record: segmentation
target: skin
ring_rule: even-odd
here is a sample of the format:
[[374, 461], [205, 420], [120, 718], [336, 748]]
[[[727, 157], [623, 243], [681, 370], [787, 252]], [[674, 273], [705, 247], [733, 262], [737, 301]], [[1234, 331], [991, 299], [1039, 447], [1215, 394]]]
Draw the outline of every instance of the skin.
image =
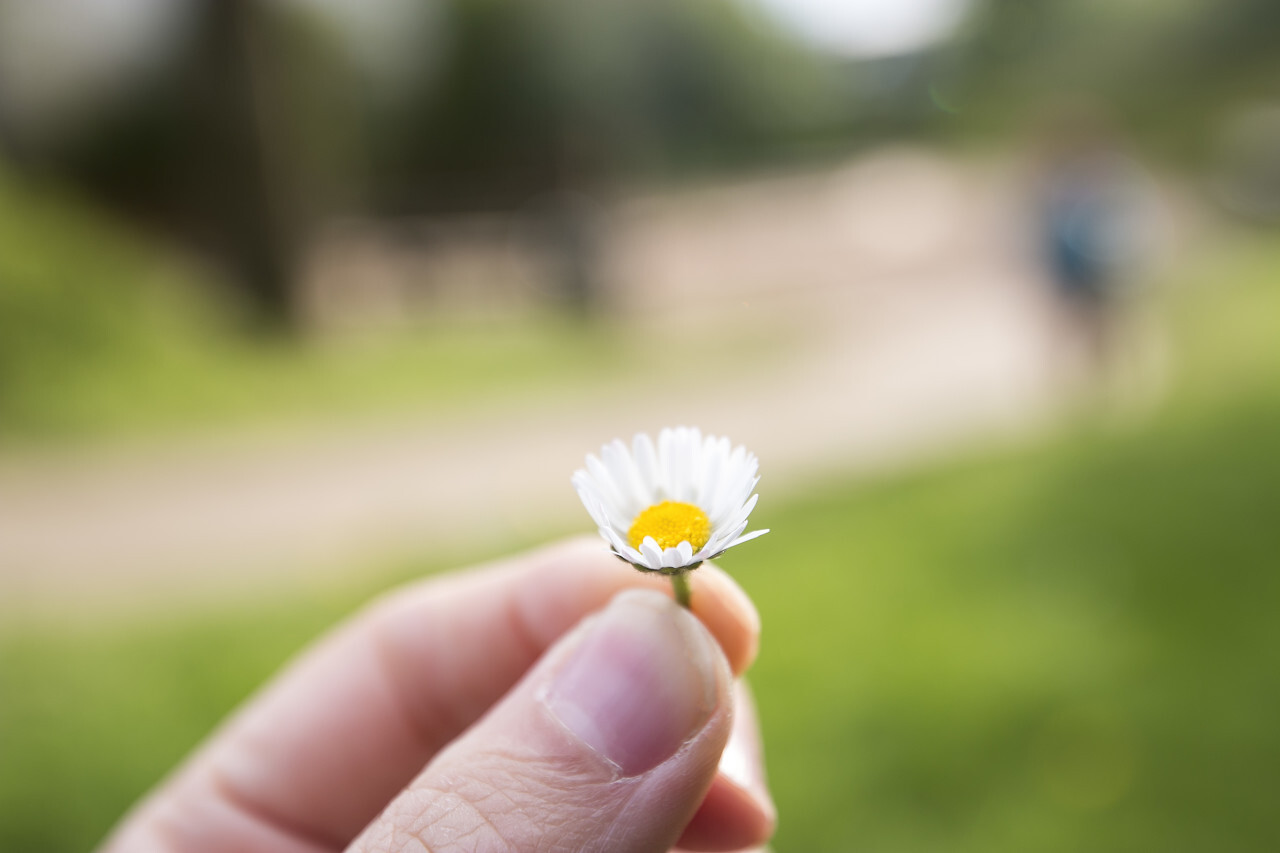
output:
[[[129, 814], [105, 843], [101, 853], [168, 853], [223, 850], [316, 853], [321, 851], [602, 850], [645, 853], [754, 849], [768, 841], [776, 818], [764, 781], [755, 711], [740, 678], [756, 656], [760, 624], [754, 606], [735, 582], [713, 565], [703, 565], [693, 577], [693, 618], [670, 602], [669, 580], [626, 569], [599, 541], [580, 538], [501, 562], [413, 584], [389, 593], [315, 643], [218, 729], [192, 756]], [[664, 721], [665, 704], [638, 717], [639, 727], [688, 734], [635, 760], [618, 758], [608, 745], [629, 733], [594, 737], [595, 723], [555, 698], [578, 660], [613, 660], [601, 649], [609, 625], [651, 632], [620, 650], [645, 657], [634, 649], [649, 642], [672, 661], [672, 690], [695, 691], [688, 719]], [[632, 699], [579, 679], [624, 710]], [[629, 682], [613, 668], [604, 680], [625, 694]]]

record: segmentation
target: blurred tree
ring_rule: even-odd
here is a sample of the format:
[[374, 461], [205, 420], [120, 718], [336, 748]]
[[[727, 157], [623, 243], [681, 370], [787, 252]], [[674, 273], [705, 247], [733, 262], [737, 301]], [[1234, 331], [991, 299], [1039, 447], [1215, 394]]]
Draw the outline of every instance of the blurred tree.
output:
[[951, 85], [963, 107], [959, 127], [1004, 136], [1064, 101], [1083, 97], [1108, 106], [1115, 120], [1147, 147], [1192, 167], [1203, 165], [1216, 130], [1227, 111], [1251, 101], [1276, 98], [1280, 66], [1280, 5], [1271, 0], [1182, 0], [1178, 2], [1109, 2], [1105, 0], [984, 0], [975, 6], [963, 33], [950, 50]]
[[343, 140], [342, 128], [354, 118], [345, 66], [326, 33], [307, 18], [252, 0], [190, 0], [189, 25], [177, 36], [181, 43], [157, 72], [130, 89], [129, 96], [58, 137], [32, 144], [17, 127], [0, 136], [0, 144], [18, 165], [71, 180], [91, 196], [149, 228], [191, 246], [225, 271], [257, 329], [277, 332], [291, 328], [297, 320], [293, 286], [293, 257], [309, 222], [338, 205], [336, 187], [351, 184], [349, 151], [334, 157], [335, 140]]
[[432, 85], [421, 85], [414, 97], [374, 117], [380, 203], [389, 208], [509, 208], [547, 191], [606, 183], [622, 175], [712, 168], [786, 155], [797, 135], [829, 127], [849, 111], [842, 74], [830, 63], [747, 16], [740, 6], [726, 1], [692, 4], [664, 0], [623, 6], [558, 0], [532, 5], [506, 0], [453, 0], [444, 21], [444, 57]]
[[167, 64], [120, 103], [54, 146], [7, 148], [23, 164], [67, 176], [106, 203], [202, 251], [226, 269], [263, 329], [287, 329], [295, 322], [294, 265], [299, 248], [316, 222], [345, 212], [388, 216], [479, 211], [530, 211], [553, 249], [562, 254], [567, 301], [584, 309], [592, 299], [592, 204], [625, 176], [660, 176], [779, 160], [814, 138], [839, 139], [856, 107], [841, 66], [811, 53], [731, 0], [600, 4], [571, 0], [451, 0], [442, 6], [435, 29], [422, 31], [417, 49], [435, 57], [429, 68], [408, 64], [410, 80], [371, 80], [344, 45], [341, 20], [315, 2], [265, 3], [260, 0], [189, 0], [189, 24]]

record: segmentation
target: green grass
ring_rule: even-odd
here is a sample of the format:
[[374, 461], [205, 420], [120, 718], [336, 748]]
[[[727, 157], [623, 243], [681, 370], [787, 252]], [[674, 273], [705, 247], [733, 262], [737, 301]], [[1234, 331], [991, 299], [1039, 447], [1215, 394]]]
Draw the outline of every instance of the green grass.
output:
[[1085, 435], [900, 481], [856, 487], [838, 485], [761, 520], [777, 530], [733, 565], [760, 605], [767, 632], [756, 678], [773, 756], [773, 780], [782, 816], [779, 850], [1006, 851], [1272, 849], [1280, 829], [1273, 802], [1280, 741], [1272, 710], [1280, 703], [1280, 644], [1277, 510], [1280, 506], [1280, 407], [1273, 402], [1219, 413], [1205, 421], [1158, 425], [1122, 436]]
[[746, 359], [766, 360], [781, 338], [763, 339], [757, 330], [716, 330], [689, 338], [681, 348], [655, 347], [638, 334], [603, 321], [588, 325], [551, 312], [487, 318], [452, 315], [420, 319], [410, 327], [373, 334], [291, 339], [249, 335], [234, 303], [216, 296], [229, 288], [190, 259], [161, 248], [59, 190], [9, 174], [0, 162], [0, 444], [15, 447], [121, 440], [144, 441], [159, 436], [322, 421], [350, 421], [410, 413], [426, 417], [516, 393], [557, 393], [606, 388], [617, 381], [685, 370], [692, 359], [709, 382]]
[[339, 612], [331, 603], [303, 599], [294, 608], [277, 602], [268, 608], [122, 630], [60, 628], [9, 633], [0, 643], [0, 849], [11, 851], [81, 851], [91, 848], [136, 796], [152, 785], [225, 714], [237, 697], [244, 696], [308, 636], [321, 630]]
[[[757, 521], [775, 531], [723, 561], [757, 600], [765, 623], [761, 657], [753, 673], [769, 749], [772, 786], [781, 812], [778, 851], [1009, 851], [1270, 851], [1280, 839], [1276, 769], [1280, 764], [1280, 619], [1280, 527], [1280, 289], [1274, 285], [1280, 250], [1264, 241], [1230, 245], [1180, 274], [1184, 285], [1172, 303], [1179, 384], [1158, 414], [1120, 426], [1092, 416], [1025, 446], [991, 450], [927, 470], [865, 482], [829, 481], [784, 507], [765, 497]], [[0, 631], [0, 850], [83, 851], [237, 702], [307, 640], [395, 577], [442, 568], [424, 564], [368, 574], [352, 588], [302, 589], [288, 600], [121, 626], [28, 625]]]

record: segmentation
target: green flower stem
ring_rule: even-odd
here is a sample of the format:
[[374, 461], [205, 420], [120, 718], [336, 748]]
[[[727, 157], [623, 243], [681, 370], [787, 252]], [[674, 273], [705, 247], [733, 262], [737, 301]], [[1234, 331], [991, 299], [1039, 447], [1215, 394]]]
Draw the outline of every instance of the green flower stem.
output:
[[687, 572], [676, 573], [671, 575], [671, 578], [676, 602], [687, 609], [691, 609], [691, 591], [689, 583], [687, 579]]

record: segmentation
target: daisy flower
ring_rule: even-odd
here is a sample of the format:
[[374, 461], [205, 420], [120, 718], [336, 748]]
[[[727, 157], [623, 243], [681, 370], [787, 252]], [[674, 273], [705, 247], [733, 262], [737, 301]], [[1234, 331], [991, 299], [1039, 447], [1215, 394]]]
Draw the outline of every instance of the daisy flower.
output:
[[641, 570], [671, 575], [680, 601], [687, 605], [688, 590], [683, 575], [704, 561], [718, 556], [729, 548], [769, 532], [765, 529], [744, 533], [758, 496], [752, 493], [759, 479], [757, 458], [742, 446], [732, 447], [727, 437], [703, 436], [698, 428], [681, 427], [662, 429], [656, 443], [646, 434], [636, 434], [630, 448], [617, 439], [602, 447], [600, 457], [588, 454], [585, 469], [576, 471], [571, 482], [614, 554]]

